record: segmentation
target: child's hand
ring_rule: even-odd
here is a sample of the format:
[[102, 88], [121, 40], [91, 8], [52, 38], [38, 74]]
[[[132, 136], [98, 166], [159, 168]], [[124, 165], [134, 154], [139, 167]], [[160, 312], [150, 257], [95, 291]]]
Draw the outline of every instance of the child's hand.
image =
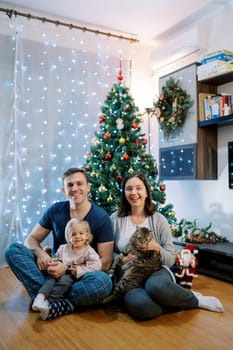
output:
[[70, 272], [71, 270], [71, 275], [76, 276], [77, 274], [77, 272], [78, 264], [74, 263], [71, 265]]

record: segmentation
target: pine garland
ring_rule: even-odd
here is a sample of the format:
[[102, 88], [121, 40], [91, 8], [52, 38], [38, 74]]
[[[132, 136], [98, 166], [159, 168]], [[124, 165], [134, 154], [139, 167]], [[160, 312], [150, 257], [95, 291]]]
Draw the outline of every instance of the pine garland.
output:
[[200, 243], [211, 243], [228, 242], [228, 239], [220, 234], [217, 233], [212, 230], [211, 229], [212, 223], [211, 223], [206, 227], [198, 228], [197, 225], [197, 218], [193, 221], [185, 220], [187, 219], [183, 219], [179, 222], [174, 222], [171, 226], [172, 233], [174, 237], [183, 242]]
[[167, 80], [166, 85], [162, 87], [162, 91], [160, 96], [157, 102], [154, 102], [155, 112], [161, 128], [166, 138], [169, 138], [170, 134], [176, 130], [184, 125], [189, 108], [193, 105], [193, 100], [192, 102], [190, 96], [181, 86], [181, 81], [175, 81], [172, 77]]

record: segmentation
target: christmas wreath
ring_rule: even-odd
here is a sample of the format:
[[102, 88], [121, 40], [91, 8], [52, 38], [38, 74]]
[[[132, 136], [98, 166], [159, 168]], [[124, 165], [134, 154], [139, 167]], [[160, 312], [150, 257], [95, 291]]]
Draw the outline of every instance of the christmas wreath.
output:
[[166, 138], [170, 138], [169, 137], [171, 133], [184, 125], [188, 110], [192, 106], [193, 102], [191, 99], [189, 94], [181, 87], [181, 81], [175, 81], [172, 77], [167, 80], [166, 85], [162, 87], [161, 94], [157, 102], [154, 103], [155, 111], [158, 120], [161, 128]]

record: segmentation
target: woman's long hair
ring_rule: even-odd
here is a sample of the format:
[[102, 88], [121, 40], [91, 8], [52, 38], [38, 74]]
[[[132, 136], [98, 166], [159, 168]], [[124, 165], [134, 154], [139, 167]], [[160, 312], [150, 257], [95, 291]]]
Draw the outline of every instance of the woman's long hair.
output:
[[146, 189], [147, 194], [147, 198], [145, 200], [145, 205], [144, 210], [146, 215], [149, 216], [153, 215], [157, 208], [155, 204], [152, 199], [151, 193], [146, 176], [142, 173], [134, 173], [126, 176], [123, 181], [122, 185], [122, 189], [120, 203], [118, 211], [118, 216], [121, 217], [127, 216], [131, 214], [131, 207], [125, 196], [125, 190], [126, 184], [128, 180], [136, 177], [137, 178], [141, 180], [144, 185]]

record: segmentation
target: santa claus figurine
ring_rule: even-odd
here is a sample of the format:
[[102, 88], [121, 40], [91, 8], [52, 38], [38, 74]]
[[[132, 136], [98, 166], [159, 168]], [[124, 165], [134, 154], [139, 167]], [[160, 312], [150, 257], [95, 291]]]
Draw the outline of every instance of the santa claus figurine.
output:
[[197, 249], [193, 246], [192, 245], [188, 245], [177, 254], [176, 263], [176, 269], [175, 274], [177, 283], [184, 287], [185, 288], [192, 288], [192, 284], [193, 278], [199, 277], [196, 273], [196, 267], [198, 263], [198, 261], [194, 254], [198, 253]]

